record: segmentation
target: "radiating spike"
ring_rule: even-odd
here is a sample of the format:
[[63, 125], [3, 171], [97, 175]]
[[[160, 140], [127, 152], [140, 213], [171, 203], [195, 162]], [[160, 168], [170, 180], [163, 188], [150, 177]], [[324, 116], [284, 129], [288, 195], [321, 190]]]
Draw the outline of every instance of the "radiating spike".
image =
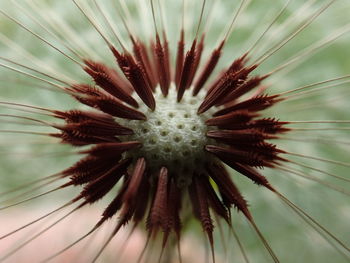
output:
[[115, 97], [125, 102], [134, 107], [138, 107], [138, 103], [124, 90], [127, 88], [120, 86], [124, 84], [120, 82], [120, 78], [117, 74], [117, 72], [108, 67], [101, 63], [95, 62], [90, 60], [86, 60], [83, 62], [87, 65], [84, 69], [94, 80], [96, 84], [109, 93]]
[[196, 96], [203, 87], [213, 72], [221, 56], [223, 47], [225, 42], [223, 40], [218, 47], [212, 52], [210, 57], [203, 69], [194, 86], [193, 95], [194, 96]]
[[156, 106], [156, 102], [152, 93], [152, 88], [147, 80], [140, 64], [135, 61], [132, 55], [128, 53], [124, 54], [120, 54], [115, 48], [111, 48], [112, 51], [117, 61], [120, 68], [123, 72], [126, 77], [130, 82], [136, 92], [145, 104], [152, 110], [154, 110]]
[[185, 57], [184, 60], [180, 79], [179, 84], [177, 87], [178, 91], [177, 97], [177, 101], [180, 102], [185, 92], [185, 90], [189, 88], [189, 86], [191, 79], [192, 74], [196, 56], [198, 51], [197, 50], [197, 40], [195, 39], [192, 44], [191, 49], [187, 52]]

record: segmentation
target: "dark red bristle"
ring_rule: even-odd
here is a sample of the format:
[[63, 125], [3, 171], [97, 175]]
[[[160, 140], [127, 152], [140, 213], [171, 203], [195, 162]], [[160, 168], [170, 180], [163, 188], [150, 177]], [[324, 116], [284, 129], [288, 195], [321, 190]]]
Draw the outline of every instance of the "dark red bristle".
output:
[[141, 51], [142, 52], [145, 63], [149, 68], [150, 76], [152, 84], [152, 90], [154, 91], [157, 84], [157, 80], [155, 74], [155, 67], [154, 62], [151, 58], [151, 57], [148, 52], [147, 49], [146, 45], [144, 43], [140, 43]]
[[201, 59], [204, 47], [205, 34], [203, 34], [199, 43], [196, 49], [195, 59], [193, 65], [192, 72], [191, 70], [191, 75], [189, 80], [189, 84], [187, 86], [188, 89], [191, 86], [194, 79], [196, 75]]
[[[145, 179], [145, 175], [146, 163], [144, 158], [139, 158], [136, 162], [131, 175], [128, 180], [127, 187], [123, 195], [122, 199], [123, 203], [123, 207], [121, 212], [120, 217], [124, 224], [127, 223], [134, 215], [134, 221], [136, 225], [144, 215], [145, 211], [148, 201], [148, 190], [143, 188]], [[139, 213], [136, 216], [141, 218], [135, 218], [135, 213]], [[140, 197], [144, 197], [143, 199], [139, 199]]]
[[222, 71], [219, 75], [218, 77], [213, 83], [208, 90], [207, 93], [206, 97], [208, 97], [211, 92], [213, 92], [213, 91], [226, 75], [232, 75], [242, 70], [245, 66], [245, 64], [247, 60], [247, 54], [244, 54], [244, 55], [237, 59], [233, 61], [233, 62], [227, 69]]
[[72, 96], [76, 95], [73, 93], [76, 93], [82, 95], [89, 96], [87, 95], [94, 96], [99, 96], [104, 94], [98, 89], [89, 85], [85, 84], [74, 84], [68, 89], [72, 92]]
[[287, 162], [287, 160], [277, 155], [285, 152], [277, 148], [276, 145], [270, 143], [264, 142], [258, 142], [260, 143], [252, 144], [236, 144], [235, 147], [240, 150], [247, 151], [253, 151], [258, 154], [266, 161], [271, 163], [271, 167], [272, 166], [278, 161], [283, 161]]
[[245, 130], [215, 130], [209, 131], [207, 132], [207, 136], [231, 145], [233, 146], [239, 144], [247, 145], [248, 144], [256, 144], [262, 142], [267, 139], [274, 139], [278, 137], [274, 136], [262, 132], [258, 130], [251, 129], [247, 129]]
[[209, 172], [210, 177], [212, 178], [217, 185], [220, 192], [229, 208], [233, 205], [240, 211], [245, 214], [248, 218], [252, 218], [248, 208], [248, 204], [241, 194], [237, 187], [233, 182], [230, 177], [227, 171], [223, 165], [215, 163], [207, 167]]
[[57, 111], [55, 111], [55, 117], [63, 119], [68, 123], [76, 123], [81, 121], [92, 120], [108, 124], [113, 124], [115, 123], [114, 119], [111, 115], [103, 113], [104, 112], [94, 111], [89, 111], [75, 110], [72, 110], [63, 112]]
[[196, 56], [197, 50], [197, 40], [195, 39], [192, 44], [191, 48], [186, 54], [183, 65], [179, 84], [177, 87], [178, 91], [177, 96], [177, 101], [180, 102], [183, 96], [185, 91], [189, 86], [191, 80], [191, 76], [194, 69], [195, 68], [193, 68]]
[[102, 143], [109, 142], [118, 142], [118, 139], [114, 137], [97, 137], [85, 136], [81, 136], [81, 134], [77, 134], [73, 132], [67, 131], [65, 131], [61, 133], [50, 133], [50, 136], [61, 139], [61, 143], [65, 144], [69, 144], [73, 146], [86, 146], [86, 145]]
[[206, 123], [209, 126], [217, 126], [234, 127], [237, 125], [245, 125], [254, 118], [260, 116], [256, 113], [254, 113], [247, 111], [243, 110], [241, 111], [231, 112], [224, 115], [217, 116], [207, 120]]
[[184, 50], [185, 46], [184, 39], [184, 31], [182, 28], [180, 35], [180, 39], [178, 43], [177, 53], [176, 60], [175, 79], [175, 83], [177, 88], [179, 86], [182, 72], [184, 59]]
[[154, 78], [154, 74], [152, 66], [151, 66], [149, 58], [146, 47], [145, 48], [144, 44], [140, 41], [136, 42], [133, 42], [133, 49], [135, 57], [142, 69], [145, 74], [146, 79], [150, 86], [152, 90], [154, 90], [156, 85], [156, 82]]
[[237, 99], [241, 96], [258, 87], [264, 79], [265, 79], [269, 76], [265, 76], [259, 77], [261, 76], [255, 76], [257, 77], [253, 77], [247, 80], [235, 90], [231, 92], [221, 101], [216, 105], [222, 105], [228, 103]]
[[136, 141], [127, 141], [129, 142], [111, 143], [101, 143], [95, 146], [90, 149], [82, 151], [79, 153], [85, 154], [89, 154], [90, 156], [94, 156], [98, 157], [103, 158], [111, 156], [118, 156], [122, 154], [123, 152], [128, 151], [137, 147], [141, 146], [141, 143]]
[[275, 191], [268, 181], [265, 176], [261, 175], [257, 170], [251, 167], [237, 163], [231, 163], [230, 167], [248, 178], [258, 185], [261, 185], [273, 191]]
[[168, 73], [169, 72], [168, 65], [168, 58], [166, 58], [166, 55], [164, 47], [163, 47], [158, 34], [156, 36], [156, 40], [154, 48], [154, 55], [156, 63], [157, 73], [160, 86], [162, 92], [164, 96], [167, 96], [170, 83], [170, 79]]
[[152, 110], [154, 110], [156, 105], [154, 97], [153, 98], [152, 88], [147, 80], [146, 81], [145, 73], [139, 63], [135, 62], [135, 61], [132, 55], [128, 53], [124, 54], [120, 54], [115, 48], [112, 48], [112, 51], [115, 57], [120, 68], [133, 87], [136, 92], [145, 104]]
[[289, 123], [287, 122], [281, 122], [274, 118], [262, 118], [264, 119], [260, 119], [250, 122], [252, 123], [248, 123], [248, 126], [251, 128], [258, 129], [262, 131], [263, 132], [271, 134], [284, 133], [291, 130], [289, 128], [285, 128], [284, 125]]
[[169, 86], [172, 78], [171, 60], [171, 56], [169, 48], [169, 42], [167, 37], [165, 31], [163, 31], [163, 43], [165, 58], [165, 65], [167, 76], [167, 77], [169, 84]]
[[199, 179], [201, 184], [203, 185], [203, 189], [205, 190], [205, 195], [207, 196], [210, 207], [214, 210], [216, 214], [223, 218], [229, 225], [230, 223], [229, 216], [227, 208], [224, 205], [220, 200], [217, 195], [213, 187], [209, 181], [207, 176], [201, 176]]
[[134, 198], [138, 191], [142, 181], [145, 171], [146, 167], [146, 163], [144, 158], [139, 158], [136, 162], [136, 163], [134, 167], [133, 172], [131, 175], [130, 181], [127, 189], [123, 197], [123, 201], [128, 203], [137, 201]]
[[[200, 207], [198, 198], [197, 189], [192, 179], [192, 182], [188, 188], [188, 193], [191, 201], [192, 207], [192, 211], [194, 216], [198, 219], [200, 219]], [[193, 175], [193, 177], [195, 176], [197, 175]]]
[[84, 63], [89, 65], [83, 69], [94, 79], [96, 84], [110, 94], [123, 101], [131, 105], [131, 106], [138, 107], [138, 104], [135, 99], [133, 99], [131, 95], [125, 92], [125, 88], [120, 87], [119, 79], [115, 77], [117, 73], [101, 63], [90, 61], [85, 60]]
[[147, 222], [147, 227], [151, 234], [153, 230], [157, 230], [161, 226], [163, 230], [167, 230], [167, 209], [168, 187], [168, 171], [166, 167], [162, 167], [159, 174], [158, 179], [157, 187], [155, 195]]
[[107, 171], [112, 167], [120, 160], [120, 156], [115, 156], [107, 158], [98, 158], [90, 156], [86, 156], [86, 157], [80, 160], [72, 166], [61, 173], [66, 177], [69, 176], [73, 185], [79, 185], [84, 184], [90, 181], [95, 179]]
[[244, 67], [237, 71], [233, 70], [225, 74], [218, 84], [210, 91], [209, 90], [206, 97], [198, 109], [199, 114], [203, 113], [219, 102], [226, 97], [228, 93], [233, 91], [237, 89], [246, 79], [251, 72], [257, 67], [255, 65], [248, 68]]
[[94, 97], [91, 96], [83, 99], [87, 102], [86, 104], [93, 107], [98, 109], [115, 117], [123, 118], [133, 120], [146, 120], [146, 116], [141, 112], [127, 106], [122, 103], [118, 100], [112, 97], [106, 96], [104, 96]]
[[212, 145], [206, 145], [205, 147], [206, 151], [207, 151], [213, 154], [225, 163], [230, 166], [231, 163], [239, 163], [250, 166], [257, 167], [273, 167], [273, 162], [267, 161], [263, 154], [260, 154], [250, 149], [245, 151], [235, 149]]
[[278, 95], [269, 96], [267, 95], [259, 95], [261, 96], [254, 97], [252, 98], [239, 103], [234, 103], [234, 104], [216, 112], [213, 116], [217, 116], [226, 114], [230, 112], [239, 110], [256, 111], [261, 111], [266, 109], [274, 105], [284, 99], [278, 98]]
[[103, 175], [95, 180], [88, 183], [84, 188], [80, 195], [83, 196], [88, 203], [92, 203], [97, 201], [108, 193], [115, 185], [124, 174], [125, 174], [128, 167], [131, 163], [131, 159], [126, 159], [121, 161]]
[[78, 132], [87, 137], [111, 137], [119, 135], [129, 135], [134, 134], [132, 130], [117, 123], [111, 115], [96, 111], [92, 111], [70, 110], [72, 111], [63, 112], [55, 111], [55, 117], [66, 120], [66, 125], [54, 125], [54, 127], [62, 130], [68, 132]]
[[133, 220], [136, 224], [145, 218], [146, 213], [148, 206], [150, 197], [151, 189], [147, 175], [147, 173], [145, 173], [143, 177], [136, 196], [135, 197], [136, 202], [135, 207], [135, 211], [133, 216]]
[[207, 196], [206, 196], [204, 187], [200, 184], [199, 179], [195, 176], [193, 179], [194, 188], [196, 189], [197, 200], [198, 204], [199, 219], [202, 225], [203, 231], [207, 234], [213, 256], [213, 262], [215, 262], [214, 251], [213, 246], [214, 248], [213, 233], [214, 227], [212, 219], [210, 214], [208, 201]]
[[[95, 160], [90, 160], [89, 162], [90, 170], [85, 169], [75, 173], [71, 176], [70, 175], [70, 180], [69, 184], [76, 185], [83, 185], [91, 182], [104, 175], [105, 174], [118, 163], [121, 158], [121, 156], [115, 156], [115, 158], [111, 158], [104, 160], [100, 158], [95, 158]], [[95, 164], [94, 166], [92, 165]]]
[[118, 83], [119, 87], [121, 87], [127, 94], [131, 95], [134, 91], [133, 87], [132, 86], [125, 77], [126, 76], [122, 76], [117, 70], [113, 68], [108, 68], [110, 69], [110, 73], [114, 80]]
[[181, 222], [180, 216], [182, 197], [182, 193], [181, 189], [178, 188], [174, 182], [171, 182], [170, 186], [168, 202], [169, 216], [169, 228], [173, 228], [178, 239], [178, 241], [180, 240]]
[[221, 56], [222, 50], [223, 47], [225, 42], [223, 41], [222, 41], [217, 49], [214, 50], [211, 55], [208, 61], [197, 80], [194, 86], [193, 95], [194, 96], [196, 96], [199, 92], [202, 89], [214, 70]]
[[107, 207], [104, 211], [102, 215], [102, 220], [104, 221], [113, 216], [120, 210], [123, 204], [123, 203], [122, 199], [127, 189], [129, 181], [127, 178], [123, 183], [123, 184], [119, 190], [118, 194], [117, 195]]
[[100, 122], [92, 120], [85, 120], [87, 121], [83, 121], [75, 123], [70, 123], [63, 125], [55, 125], [55, 127], [63, 131], [68, 132], [72, 132], [79, 133], [81, 137], [82, 136], [91, 137], [108, 137], [128, 135], [132, 135], [133, 131], [130, 129], [117, 124], [113, 125], [108, 125], [102, 122]]

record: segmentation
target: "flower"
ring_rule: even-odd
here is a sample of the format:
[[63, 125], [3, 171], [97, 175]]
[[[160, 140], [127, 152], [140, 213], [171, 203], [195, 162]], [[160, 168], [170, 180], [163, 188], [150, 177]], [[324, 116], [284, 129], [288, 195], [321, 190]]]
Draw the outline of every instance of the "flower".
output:
[[[272, 183], [265, 175], [266, 170], [303, 177], [334, 190], [348, 195], [347, 189], [314, 176], [311, 171], [349, 183], [349, 179], [294, 159], [299, 158], [347, 167], [349, 162], [323, 158], [305, 153], [307, 149], [290, 150], [294, 147], [285, 145], [283, 141], [303, 142], [308, 139], [291, 137], [294, 132], [313, 131], [308, 128], [295, 128], [299, 124], [333, 124], [335, 131], [347, 130], [341, 125], [348, 124], [347, 120], [302, 120], [279, 119], [279, 110], [296, 97], [326, 88], [314, 88], [329, 83], [335, 85], [348, 80], [348, 75], [334, 78], [278, 93], [268, 92], [273, 86], [273, 77], [334, 41], [350, 30], [348, 25], [330, 36], [307, 47], [273, 70], [264, 72], [263, 64], [300, 34], [336, 1], [329, 1], [314, 7], [311, 0], [296, 11], [305, 14], [289, 34], [265, 47], [260, 43], [289, 9], [290, 0], [281, 6], [256, 40], [226, 66], [220, 63], [228, 44], [230, 35], [243, 10], [248, 7], [249, 1], [241, 1], [216, 45], [211, 47], [207, 42], [210, 23], [204, 19], [210, 16], [214, 3], [200, 0], [193, 36], [186, 35], [186, 11], [182, 11], [175, 49], [172, 35], [166, 29], [171, 20], [165, 18], [164, 4], [159, 1], [139, 2], [140, 6], [120, 1], [115, 10], [121, 19], [116, 26], [111, 10], [112, 2], [86, 2], [73, 0], [70, 8], [80, 12], [88, 24], [87, 28], [98, 34], [104, 42], [97, 44], [92, 39], [93, 50], [85, 44], [83, 34], [78, 36], [64, 20], [58, 20], [54, 14], [50, 17], [43, 16], [42, 3], [29, 1], [22, 5], [17, 5], [29, 19], [28, 25], [4, 11], [0, 11], [6, 18], [69, 61], [75, 67], [69, 74], [44, 67], [25, 49], [20, 49], [26, 58], [31, 58], [36, 65], [32, 66], [1, 56], [1, 66], [24, 76], [27, 81], [33, 80], [74, 99], [77, 104], [64, 110], [54, 105], [49, 107], [6, 101], [0, 102], [3, 106], [23, 111], [25, 115], [3, 113], [3, 117], [39, 124], [49, 130], [44, 132], [21, 131], [8, 129], [2, 132], [21, 133], [50, 137], [77, 150], [74, 155], [80, 157], [74, 163], [53, 175], [19, 188], [20, 191], [30, 191], [56, 183], [58, 185], [44, 193], [25, 199], [27, 192], [15, 197], [13, 202], [0, 209], [4, 210], [68, 188], [78, 188], [80, 193], [70, 196], [67, 202], [24, 226], [4, 234], [2, 240], [29, 226], [69, 207], [73, 207], [69, 212], [13, 250], [5, 253], [2, 260], [7, 258], [70, 215], [103, 199], [111, 198], [93, 227], [74, 241], [47, 257], [46, 261], [54, 259], [100, 230], [110, 219], [115, 220], [106, 240], [95, 246], [95, 254], [91, 260], [96, 261], [124, 225], [131, 225], [131, 236], [136, 226], [146, 229], [146, 240], [143, 251], [139, 253], [139, 260], [149, 261], [144, 253], [153, 246], [157, 246], [159, 260], [174, 261], [176, 249], [181, 262], [181, 241], [185, 229], [193, 218], [201, 225], [211, 249], [212, 261], [216, 261], [215, 256], [214, 227], [225, 223], [225, 228], [235, 237], [245, 262], [250, 257], [236, 233], [233, 207], [242, 214], [273, 261], [282, 261], [260, 228], [261, 224], [252, 213], [236, 177], [247, 178], [278, 199], [328, 243], [335, 247], [339, 258], [349, 258], [349, 248], [346, 243], [280, 190], [278, 184]], [[132, 20], [135, 7], [148, 13], [148, 19], [155, 32], [142, 38], [141, 26]], [[39, 14], [37, 18], [23, 9], [26, 5]], [[110, 53], [102, 59], [99, 53], [100, 46]], [[182, 10], [190, 3], [170, 3]], [[38, 33], [30, 28], [30, 22], [45, 32]], [[68, 63], [61, 63], [62, 72], [70, 71]], [[11, 47], [11, 41], [3, 35], [2, 41]], [[337, 143], [336, 140], [321, 138], [321, 142]], [[330, 128], [317, 127], [313, 130], [326, 131]], [[27, 116], [31, 114], [41, 114], [43, 118]], [[234, 171], [235, 179], [228, 171], [229, 166]], [[119, 32], [123, 23], [125, 33]], [[291, 15], [291, 19], [298, 19], [297, 15]], [[80, 77], [78, 70], [85, 71]]]

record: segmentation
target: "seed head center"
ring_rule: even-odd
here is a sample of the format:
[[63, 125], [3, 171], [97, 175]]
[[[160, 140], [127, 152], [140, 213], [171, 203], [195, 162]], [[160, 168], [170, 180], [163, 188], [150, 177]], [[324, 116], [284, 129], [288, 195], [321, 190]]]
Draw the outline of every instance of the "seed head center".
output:
[[[177, 177], [182, 177], [178, 180], [184, 180], [195, 171], [200, 171], [208, 157], [204, 150], [204, 146], [209, 143], [206, 135], [208, 128], [205, 122], [209, 117], [209, 113], [200, 115], [197, 114], [198, 108], [204, 97], [200, 94], [193, 98], [190, 92], [186, 92], [186, 94], [180, 102], [177, 102], [175, 88], [170, 88], [168, 96], [164, 97], [159, 91], [155, 93], [156, 104], [156, 109], [152, 111], [145, 107], [140, 109], [147, 117], [147, 121], [128, 121], [127, 126], [133, 129], [134, 133], [130, 139], [138, 141], [142, 143], [142, 147], [132, 152], [133, 157], [145, 157], [149, 168], [155, 172], [163, 166], [167, 167], [169, 171]], [[179, 182], [179, 184], [188, 184], [185, 182]]]

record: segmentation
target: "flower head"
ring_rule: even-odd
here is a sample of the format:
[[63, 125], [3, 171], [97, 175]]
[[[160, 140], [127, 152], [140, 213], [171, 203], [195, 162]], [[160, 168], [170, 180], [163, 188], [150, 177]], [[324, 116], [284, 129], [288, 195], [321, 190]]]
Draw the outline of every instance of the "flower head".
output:
[[[301, 175], [299, 171], [289, 168], [288, 164], [296, 164], [302, 167], [317, 170], [294, 161], [290, 156], [296, 156], [324, 161], [332, 161], [292, 152], [276, 142], [287, 139], [290, 133], [299, 129], [289, 127], [297, 122], [279, 119], [274, 109], [289, 99], [290, 93], [319, 85], [321, 82], [282, 93], [270, 93], [266, 81], [291, 64], [303, 59], [303, 52], [269, 73], [258, 73], [261, 65], [309, 25], [335, 1], [330, 1], [314, 10], [292, 33], [257, 57], [256, 48], [261, 40], [274, 24], [288, 9], [288, 0], [257, 41], [224, 67], [219, 63], [237, 19], [249, 1], [241, 1], [223, 36], [214, 47], [207, 44], [207, 24], [204, 20], [209, 1], [200, 1], [200, 11], [193, 38], [186, 37], [184, 21], [177, 32], [177, 47], [171, 50], [161, 2], [151, 0], [147, 3], [140, 1], [141, 5], [148, 5], [155, 33], [145, 40], [135, 33], [132, 22], [128, 21], [132, 7], [122, 1], [116, 10], [120, 15], [128, 36], [127, 40], [122, 38], [104, 5], [95, 0], [88, 4], [73, 0], [74, 4], [100, 36], [109, 52], [108, 61], [87, 55], [79, 49], [80, 43], [75, 47], [45, 26], [38, 22], [49, 34], [55, 36], [72, 54], [65, 52], [5, 12], [0, 12], [70, 60], [85, 73], [85, 80], [71, 79], [31, 68], [8, 59], [3, 60], [44, 76], [43, 78], [4, 64], [2, 66], [54, 87], [75, 100], [78, 105], [68, 110], [64, 110], [4, 102], [3, 105], [39, 112], [49, 117], [50, 121], [22, 117], [26, 120], [38, 122], [56, 130], [42, 135], [58, 139], [60, 143], [78, 148], [80, 159], [69, 167], [48, 178], [54, 182], [64, 182], [49, 192], [75, 187], [81, 189], [66, 204], [44, 216], [40, 220], [68, 206], [75, 205], [74, 209], [66, 216], [103, 198], [111, 197], [100, 218], [88, 233], [47, 259], [52, 259], [102, 228], [110, 218], [115, 218], [116, 223], [105, 242], [98, 248], [93, 260], [97, 259], [123, 226], [131, 224], [133, 228], [145, 225], [147, 241], [139, 259], [143, 258], [145, 249], [161, 237], [159, 261], [166, 249], [173, 246], [169, 239], [175, 240], [178, 248], [188, 218], [195, 218], [201, 225], [211, 247], [212, 259], [215, 263], [213, 228], [222, 221], [233, 231], [232, 217], [233, 207], [242, 214], [254, 230], [274, 262], [280, 262], [278, 257], [260, 230], [244, 196], [243, 192], [229, 172], [228, 167], [239, 175], [268, 190], [326, 238], [327, 242], [333, 242], [349, 256], [349, 248], [311, 216], [280, 192], [277, 186], [265, 177], [264, 168]], [[314, 52], [345, 33], [349, 29], [313, 46], [309, 52]], [[346, 76], [325, 81], [324, 83], [349, 78]], [[16, 230], [2, 237], [10, 236]], [[242, 248], [245, 261], [247, 256]]]

